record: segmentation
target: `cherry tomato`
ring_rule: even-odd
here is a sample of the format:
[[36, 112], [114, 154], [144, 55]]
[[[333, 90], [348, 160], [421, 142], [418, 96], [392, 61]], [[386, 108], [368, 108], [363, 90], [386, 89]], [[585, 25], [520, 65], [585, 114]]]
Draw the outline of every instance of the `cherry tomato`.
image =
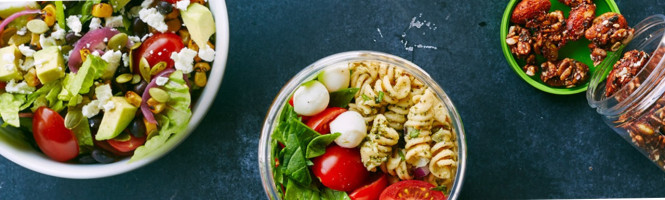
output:
[[181, 0], [162, 0], [168, 2], [172, 4], [175, 4], [179, 1]]
[[326, 134], [330, 133], [330, 130], [329, 123], [333, 120], [339, 115], [347, 111], [346, 109], [337, 107], [331, 107], [326, 109], [320, 113], [316, 115], [311, 117], [307, 122], [307, 126], [308, 126], [321, 134]]
[[176, 34], [172, 33], [156, 33], [144, 41], [139, 48], [133, 51], [133, 67], [134, 73], [139, 73], [139, 66], [140, 58], [145, 57], [151, 67], [160, 62], [164, 60], [167, 64], [167, 69], [174, 67], [174, 62], [170, 57], [172, 52], [180, 52], [184, 47], [181, 37]]
[[109, 144], [108, 140], [101, 141], [93, 140], [95, 146], [105, 150], [112, 153], [113, 154], [120, 157], [124, 157], [133, 155], [133, 152], [122, 152], [117, 150]]
[[4, 82], [0, 81], [0, 89], [4, 90], [6, 86], [6, 82]]
[[108, 139], [108, 144], [118, 151], [123, 152], [131, 152], [135, 150], [137, 148], [142, 145], [146, 143], [146, 137], [142, 137], [138, 138], [130, 134], [130, 139], [126, 141], [121, 141], [113, 139], [109, 140]]
[[366, 185], [357, 189], [352, 193], [348, 196], [353, 200], [379, 200], [379, 197], [384, 189], [388, 186], [388, 179], [386, 175], [381, 173], [380, 177], [373, 182], [368, 185]]
[[79, 148], [77, 140], [73, 132], [65, 127], [63, 118], [56, 112], [46, 107], [41, 107], [35, 111], [33, 119], [33, 135], [37, 144], [44, 154], [56, 161], [62, 162], [70, 160], [79, 155]]
[[293, 97], [292, 95], [291, 98], [290, 98], [288, 103], [289, 103], [293, 108], [294, 104], [293, 100], [294, 102]]
[[366, 179], [369, 177], [369, 173], [365, 168], [361, 160], [359, 150], [354, 148], [352, 149], [345, 148], [332, 144], [327, 148], [325, 153], [321, 156], [317, 157], [312, 160], [314, 164], [312, 167], [313, 174], [318, 177], [323, 185], [332, 189], [342, 191], [352, 191], [358, 188], [364, 184]]
[[435, 191], [430, 188], [436, 187], [428, 182], [417, 180], [407, 180], [405, 181], [401, 181], [391, 185], [382, 192], [380, 196], [380, 200], [418, 200], [427, 198], [437, 200], [445, 199], [447, 197], [440, 191]]

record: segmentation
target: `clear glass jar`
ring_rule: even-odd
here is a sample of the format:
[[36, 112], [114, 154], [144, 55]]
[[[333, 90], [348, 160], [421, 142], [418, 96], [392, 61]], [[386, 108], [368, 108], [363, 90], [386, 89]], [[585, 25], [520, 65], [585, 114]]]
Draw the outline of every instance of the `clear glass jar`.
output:
[[319, 60], [305, 68], [296, 75], [282, 88], [272, 104], [266, 117], [260, 138], [258, 154], [259, 166], [263, 186], [269, 199], [279, 199], [273, 176], [273, 168], [271, 164], [272, 157], [271, 153], [271, 135], [276, 127], [277, 119], [289, 97], [301, 84], [316, 77], [323, 68], [341, 62], [368, 61], [376, 61], [383, 62], [397, 66], [409, 73], [430, 87], [442, 101], [448, 109], [448, 113], [451, 118], [454, 129], [457, 134], [458, 152], [458, 165], [455, 179], [448, 199], [457, 199], [460, 193], [464, 177], [466, 164], [466, 142], [464, 130], [460, 117], [451, 101], [438, 84], [424, 71], [419, 67], [409, 61], [399, 57], [383, 53], [368, 51], [351, 51], [332, 55]]
[[616, 53], [598, 66], [592, 77], [587, 93], [587, 99], [591, 107], [596, 109], [599, 114], [603, 116], [604, 121], [622, 137], [629, 142], [657, 165], [661, 169], [665, 171], [665, 71], [663, 56], [665, 52], [665, 15], [653, 15], [636, 24], [634, 38], [623, 48], [618, 52], [627, 52], [633, 50], [643, 51], [650, 55], [649, 60], [631, 81], [610, 96], [606, 98], [606, 78], [616, 62], [622, 57], [624, 53]]

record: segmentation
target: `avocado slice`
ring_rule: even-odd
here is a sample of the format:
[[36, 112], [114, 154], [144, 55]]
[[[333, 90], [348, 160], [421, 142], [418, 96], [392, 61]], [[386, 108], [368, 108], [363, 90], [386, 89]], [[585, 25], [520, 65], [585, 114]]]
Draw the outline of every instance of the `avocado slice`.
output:
[[37, 76], [41, 83], [45, 84], [49, 82], [57, 80], [65, 76], [64, 63], [63, 57], [58, 46], [51, 46], [43, 49], [34, 53], [33, 58], [34, 56]]
[[125, 128], [131, 123], [136, 114], [137, 109], [139, 108], [132, 105], [123, 97], [113, 97], [109, 100], [115, 103], [115, 108], [110, 111], [105, 112], [98, 131], [95, 137], [96, 140], [105, 140], [112, 139], [116, 137], [122, 133]]
[[215, 33], [216, 29], [214, 20], [211, 11], [206, 7], [200, 4], [196, 3], [191, 3], [187, 10], [181, 12], [182, 19], [185, 25], [189, 31], [191, 38], [200, 48], [206, 45], [210, 37]]
[[21, 54], [18, 48], [13, 45], [11, 45], [0, 49], [0, 81], [7, 82], [11, 80], [16, 80], [21, 78], [21, 74], [18, 68], [18, 61], [20, 57], [21, 59]]

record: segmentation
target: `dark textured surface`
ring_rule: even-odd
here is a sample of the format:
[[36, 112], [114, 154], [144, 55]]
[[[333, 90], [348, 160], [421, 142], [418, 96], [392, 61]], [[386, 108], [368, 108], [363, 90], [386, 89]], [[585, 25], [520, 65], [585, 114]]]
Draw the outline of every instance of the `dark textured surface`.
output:
[[[257, 167], [257, 145], [262, 122], [270, 104], [283, 84], [305, 66], [327, 55], [348, 50], [376, 50], [401, 56], [421, 66], [437, 80], [455, 103], [464, 122], [468, 141], [468, 167], [461, 197], [465, 199], [482, 198], [584, 198], [611, 197], [665, 197], [665, 174], [609, 128], [587, 104], [584, 95], [558, 96], [547, 94], [534, 89], [515, 74], [505, 60], [499, 45], [499, 24], [507, 0], [443, 1], [394, 0], [388, 1], [343, 1], [255, 0], [255, 1], [227, 1], [230, 20], [231, 38], [229, 60], [221, 90], [207, 117], [190, 137], [166, 157], [137, 170], [109, 178], [90, 180], [72, 180], [55, 178], [33, 172], [0, 157], [0, 199], [40, 199], [58, 197], [70, 199], [111, 198], [186, 199], [265, 199]], [[617, 3], [631, 25], [652, 14], [663, 13], [665, 2], [650, 0], [624, 0]], [[435, 46], [437, 50], [418, 48], [407, 52], [404, 42], [408, 46], [420, 45]], [[430, 26], [408, 27], [414, 16], [416, 21], [431, 22]]]

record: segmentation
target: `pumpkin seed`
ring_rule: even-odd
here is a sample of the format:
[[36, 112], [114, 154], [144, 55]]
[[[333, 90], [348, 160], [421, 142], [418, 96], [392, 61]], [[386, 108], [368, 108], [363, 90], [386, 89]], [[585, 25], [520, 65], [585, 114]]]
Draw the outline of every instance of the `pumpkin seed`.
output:
[[151, 88], [148, 91], [151, 97], [158, 102], [163, 103], [167, 102], [168, 101], [170, 97], [168, 93], [165, 91], [159, 88], [155, 87]]
[[21, 46], [19, 45], [29, 43], [31, 39], [31, 35], [27, 34], [21, 35], [15, 34], [10, 37], [8, 43], [10, 45]]
[[129, 73], [125, 73], [127, 74], [122, 74], [117, 77], [116, 78], [116, 82], [121, 84], [126, 83], [132, 80], [133, 79], [133, 75]]
[[130, 50], [132, 50], [136, 49], [141, 46], [142, 43], [140, 42], [136, 42], [131, 48], [130, 46]]
[[114, 138], [112, 139], [115, 140], [120, 141], [122, 142], [130, 140], [131, 138], [129, 134], [125, 132], [123, 132]]
[[49, 28], [48, 26], [43, 20], [39, 19], [35, 19], [28, 21], [28, 23], [26, 25], [27, 29], [31, 32], [37, 34], [41, 34], [46, 32]]
[[107, 44], [108, 48], [112, 49], [113, 50], [121, 50], [127, 43], [128, 39], [128, 35], [124, 33], [119, 33], [113, 36], [109, 39]]
[[71, 129], [72, 129], [78, 126], [81, 122], [84, 116], [83, 116], [81, 112], [75, 111], [71, 111], [73, 112], [68, 112], [64, 119], [65, 123], [64, 123], [66, 128]]
[[141, 80], [141, 76], [137, 74], [134, 74], [131, 81], [131, 84], [138, 84]]
[[156, 75], [161, 72], [167, 67], [167, 63], [164, 61], [162, 61], [156, 64], [151, 68], [150, 73], [152, 75]]
[[146, 58], [145, 57], [141, 57], [139, 65], [140, 74], [142, 77], [146, 82], [150, 82], [151, 80], [150, 67], [148, 62]]

